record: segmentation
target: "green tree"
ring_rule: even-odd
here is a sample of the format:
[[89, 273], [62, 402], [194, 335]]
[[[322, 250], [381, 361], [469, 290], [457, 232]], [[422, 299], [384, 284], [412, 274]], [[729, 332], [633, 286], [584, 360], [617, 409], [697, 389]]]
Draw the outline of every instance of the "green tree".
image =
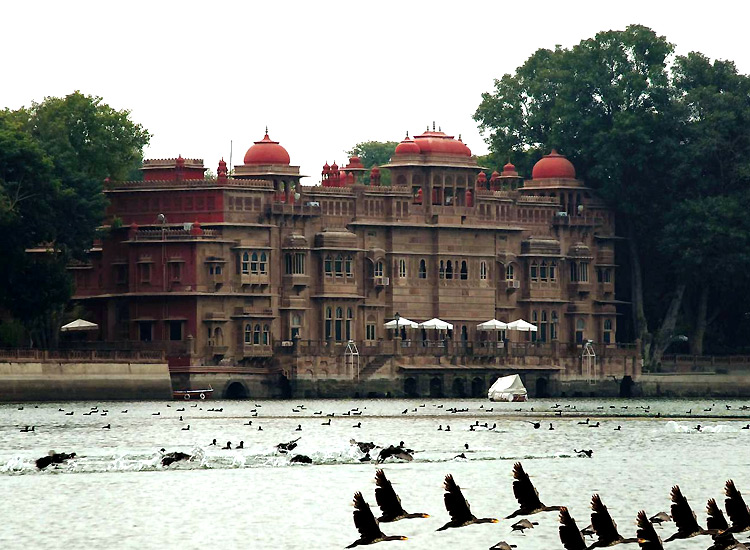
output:
[[[732, 63], [718, 62], [712, 64], [698, 53], [676, 60], [670, 72], [673, 45], [642, 25], [631, 25], [623, 31], [605, 31], [569, 49], [538, 50], [514, 73], [495, 81], [494, 92], [485, 93], [475, 115], [494, 155], [511, 157], [525, 174], [542, 153], [555, 146], [573, 160], [579, 176], [600, 193], [616, 211], [618, 231], [627, 238], [630, 271], [624, 279], [630, 280], [634, 333], [643, 340], [646, 362], [657, 363], [685, 318], [686, 305], [696, 299], [699, 304], [707, 301], [698, 289], [700, 280], [706, 281], [713, 248], [725, 238], [723, 224], [736, 222], [743, 198], [727, 192], [746, 188], [749, 156], [746, 78], [736, 74]], [[697, 274], [687, 249], [699, 255], [702, 276]], [[686, 247], [684, 237], [703, 233], [703, 238]], [[737, 267], [730, 270], [741, 277], [743, 258], [737, 258]], [[692, 220], [718, 215], [711, 224]], [[693, 332], [699, 341], [703, 341], [700, 329]], [[699, 312], [693, 326], [701, 325]], [[713, 196], [714, 202], [700, 203]]]
[[[380, 166], [388, 163], [393, 155], [396, 147], [399, 143], [390, 141], [388, 142], [369, 141], [358, 143], [350, 150], [346, 151], [347, 156], [355, 156], [359, 157], [365, 167], [369, 169], [375, 166]], [[391, 181], [390, 171], [386, 169], [381, 172], [381, 185], [390, 185]], [[368, 183], [369, 174], [366, 174], [364, 183]]]
[[[44, 344], [53, 343], [56, 335], [51, 322], [69, 300], [72, 288], [66, 266], [72, 258], [83, 258], [92, 244], [103, 218], [106, 204], [102, 189], [105, 178], [122, 179], [141, 162], [143, 148], [151, 138], [146, 130], [130, 120], [128, 111], [117, 111], [98, 98], [75, 92], [63, 98], [49, 98], [28, 108], [0, 112], [0, 228], [4, 236], [0, 243], [3, 264], [0, 270], [0, 303]], [[28, 254], [27, 249], [35, 247], [48, 252]]]

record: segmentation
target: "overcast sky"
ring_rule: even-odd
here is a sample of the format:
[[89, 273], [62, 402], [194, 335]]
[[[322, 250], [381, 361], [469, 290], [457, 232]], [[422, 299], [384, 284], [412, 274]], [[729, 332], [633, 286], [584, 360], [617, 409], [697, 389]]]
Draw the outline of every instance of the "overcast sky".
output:
[[130, 109], [132, 118], [153, 134], [146, 158], [201, 157], [214, 172], [222, 155], [228, 163], [233, 141], [233, 164], [241, 164], [245, 151], [269, 129], [270, 136], [285, 147], [310, 184], [318, 182], [323, 162], [346, 161], [344, 151], [365, 140], [400, 141], [407, 131], [415, 136], [435, 121], [446, 133], [461, 137], [475, 155], [488, 152], [473, 116], [483, 93], [492, 90], [493, 80], [513, 71], [538, 48], [569, 47], [601, 30], [623, 29], [630, 23], [644, 23], [676, 45], [679, 55], [696, 50], [712, 58], [733, 59], [742, 73], [750, 73], [750, 48], [747, 25], [750, 4], [747, 0], [681, 1], [483, 1], [421, 2], [381, 0], [377, 2], [192, 1], [64, 2], [43, 0], [34, 2], [9, 1], [0, 6], [2, 67], [0, 106], [15, 109], [48, 96], [63, 96], [77, 89], [101, 97], [116, 109]]

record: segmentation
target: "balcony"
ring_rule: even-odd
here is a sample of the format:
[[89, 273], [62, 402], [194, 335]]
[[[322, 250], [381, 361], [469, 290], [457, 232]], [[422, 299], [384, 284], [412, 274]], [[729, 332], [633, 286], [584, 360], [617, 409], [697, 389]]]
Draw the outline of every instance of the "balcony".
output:
[[226, 354], [229, 350], [228, 346], [222, 345], [218, 345], [218, 343], [212, 339], [209, 339], [209, 343], [205, 348], [205, 356], [222, 356]]
[[245, 358], [260, 357], [273, 357], [273, 347], [270, 345], [262, 345], [244, 344], [241, 349], [242, 356]]
[[586, 294], [590, 293], [592, 288], [592, 284], [588, 281], [571, 281], [569, 285], [570, 291], [572, 293]]
[[602, 282], [604, 283], [599, 283], [599, 289], [601, 294], [613, 294], [614, 292], [614, 283], [610, 282]]
[[373, 279], [373, 286], [378, 287], [384, 287], [389, 285], [390, 283], [390, 278], [386, 276], [374, 276]]
[[268, 273], [262, 274], [254, 274], [242, 273], [240, 276], [240, 283], [243, 285], [270, 285], [270, 278]]
[[226, 313], [219, 311], [207, 311], [209, 312], [204, 312], [203, 317], [203, 321], [228, 321]]
[[520, 289], [521, 285], [519, 280], [506, 280], [506, 287], [507, 291], [512, 292], [516, 290]]
[[309, 286], [310, 282], [310, 278], [309, 275], [303, 274], [285, 274], [283, 277], [283, 282], [284, 286]]
[[275, 317], [273, 309], [268, 307], [252, 306], [244, 306], [242, 307], [235, 307], [232, 317], [253, 317], [270, 318]]

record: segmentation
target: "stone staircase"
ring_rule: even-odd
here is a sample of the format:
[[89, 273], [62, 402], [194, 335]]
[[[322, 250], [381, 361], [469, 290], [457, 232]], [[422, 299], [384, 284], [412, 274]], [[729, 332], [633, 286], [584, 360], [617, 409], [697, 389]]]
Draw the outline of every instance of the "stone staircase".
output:
[[379, 355], [373, 359], [365, 365], [365, 367], [361, 369], [359, 375], [361, 380], [369, 377], [378, 371], [391, 357]]

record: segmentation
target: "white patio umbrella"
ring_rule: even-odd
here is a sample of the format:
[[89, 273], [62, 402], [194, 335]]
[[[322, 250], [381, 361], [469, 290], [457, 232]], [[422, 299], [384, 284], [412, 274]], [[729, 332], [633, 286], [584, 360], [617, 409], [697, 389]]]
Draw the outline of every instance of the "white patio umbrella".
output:
[[523, 332], [536, 332], [538, 327], [522, 319], [518, 319], [507, 324], [507, 328], [510, 330], [517, 330]]
[[488, 331], [497, 330], [504, 330], [508, 328], [508, 324], [505, 323], [496, 319], [491, 319], [491, 320], [478, 324], [477, 327], [478, 330]]
[[414, 328], [418, 328], [418, 324], [404, 317], [398, 317], [384, 324], [385, 329], [394, 329], [404, 327]]
[[427, 329], [440, 330], [452, 330], [453, 326], [452, 324], [442, 320], [438, 318], [434, 318], [419, 324], [418, 325], [419, 328]]
[[82, 319], [78, 319], [61, 327], [61, 332], [84, 331], [92, 331], [98, 329], [98, 325], [94, 323]]

